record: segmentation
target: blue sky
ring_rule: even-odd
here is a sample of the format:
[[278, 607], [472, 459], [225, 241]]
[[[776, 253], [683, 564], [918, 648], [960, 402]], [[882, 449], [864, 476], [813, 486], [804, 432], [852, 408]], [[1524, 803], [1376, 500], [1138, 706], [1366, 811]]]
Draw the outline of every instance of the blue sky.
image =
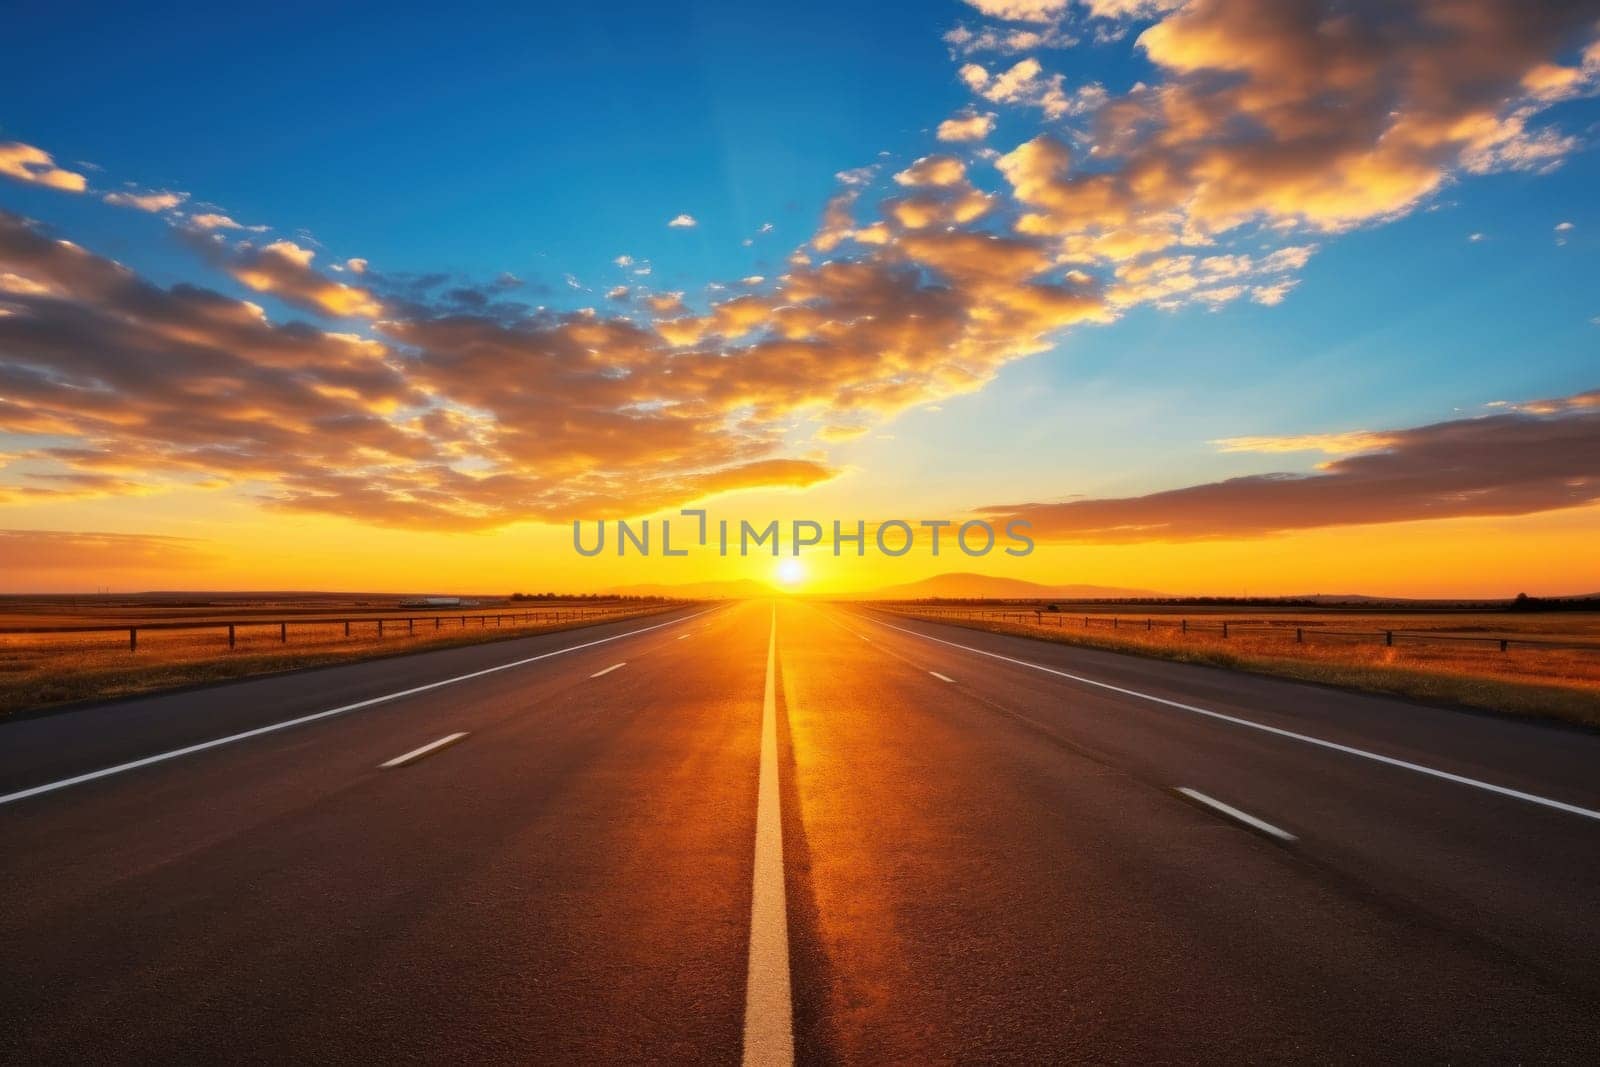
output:
[[[926, 21], [935, 5], [815, 4], [799, 19], [792, 10], [739, 3], [637, 4], [544, 6], [518, 15], [499, 5], [421, 5], [291, 5], [255, 15], [220, 18], [209, 4], [161, 17], [112, 5], [93, 12], [29, 6], [12, 27], [34, 46], [11, 55], [0, 78], [11, 136], [53, 143], [57, 156], [86, 159], [150, 185], [172, 184], [224, 202], [237, 217], [308, 229], [326, 245], [404, 269], [526, 273], [557, 284], [568, 271], [599, 282], [611, 278], [610, 259], [625, 251], [662, 262], [666, 281], [684, 284], [751, 273], [762, 258], [808, 237], [837, 171], [871, 162], [880, 150], [909, 154], [932, 143], [921, 131], [965, 100], [937, 35], [940, 21], [954, 21], [958, 5], [942, 5], [946, 19]], [[739, 242], [768, 220], [778, 228], [768, 248], [745, 251]], [[668, 233], [661, 224], [685, 210], [703, 221], [697, 234]]]

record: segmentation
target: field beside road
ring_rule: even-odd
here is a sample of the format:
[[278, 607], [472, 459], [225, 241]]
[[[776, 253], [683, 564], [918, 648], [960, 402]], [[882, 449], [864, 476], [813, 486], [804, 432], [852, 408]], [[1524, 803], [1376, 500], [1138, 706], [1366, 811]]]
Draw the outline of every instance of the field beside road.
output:
[[1103, 604], [1063, 604], [1053, 611], [1043, 604], [987, 602], [944, 604], [881, 602], [873, 607], [907, 617], [941, 621], [979, 629], [1394, 694], [1421, 700], [1600, 725], [1600, 613], [1583, 612], [1395, 611], [1251, 608], [1241, 609], [1180, 605], [1157, 605], [1115, 610]]
[[396, 601], [311, 594], [292, 597], [219, 598], [208, 602], [133, 597], [112, 601], [60, 598], [15, 598], [0, 606], [0, 716], [86, 700], [118, 698], [187, 685], [530, 635], [657, 613], [680, 605], [653, 599], [571, 599], [489, 602], [437, 610], [401, 607]]

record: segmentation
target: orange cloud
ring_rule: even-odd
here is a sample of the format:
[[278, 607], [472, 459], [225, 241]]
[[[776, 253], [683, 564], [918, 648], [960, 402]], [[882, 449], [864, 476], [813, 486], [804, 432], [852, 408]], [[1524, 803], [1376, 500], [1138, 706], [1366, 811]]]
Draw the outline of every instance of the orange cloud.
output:
[[[1300, 229], [1333, 232], [1409, 211], [1447, 182], [1453, 172], [1549, 168], [1575, 148], [1575, 138], [1535, 125], [1538, 111], [1600, 83], [1600, 46], [1590, 43], [1579, 66], [1562, 66], [1551, 59], [1594, 36], [1594, 14], [1558, 0], [1432, 0], [1356, 7], [1328, 19], [1323, 5], [1262, 0], [1193, 0], [1144, 30], [1137, 42], [1162, 77], [1102, 103], [1087, 138], [1095, 152], [1093, 168], [1077, 166], [1088, 152], [1059, 135], [1042, 134], [1001, 158], [998, 164], [1021, 208], [1018, 231], [1058, 241], [1064, 255], [1086, 263], [1112, 263], [1120, 271], [1177, 247], [1212, 247], [1231, 236], [1270, 238]], [[1216, 287], [1169, 277], [1164, 286], [1121, 286], [1112, 297], [1118, 303], [1202, 300], [1225, 293], [1274, 304], [1288, 291], [1284, 279]], [[1036, 102], [1044, 71], [1020, 65], [999, 78], [969, 64], [961, 73], [975, 92], [995, 101]], [[1174, 4], [1101, 3], [1094, 14], [1151, 16]]]
[[981, 113], [967, 110], [941, 122], [937, 129], [937, 136], [939, 140], [947, 142], [972, 142], [985, 140], [994, 129], [995, 117], [992, 113]]
[[19, 142], [0, 143], [0, 173], [16, 180], [71, 192], [83, 192], [88, 187], [84, 175], [56, 167], [50, 153], [36, 147]]
[[[1042, 540], [1111, 543], [1173, 541], [1258, 537], [1291, 530], [1477, 516], [1513, 516], [1600, 503], [1600, 389], [1560, 400], [1539, 402], [1508, 413], [1364, 435], [1368, 447], [1329, 462], [1311, 474], [1266, 473], [1128, 498], [991, 506], [980, 510], [1000, 520], [1025, 519]], [[1287, 439], [1334, 452], [1357, 446], [1355, 439]], [[1266, 447], [1251, 450], [1288, 451], [1282, 439], [1265, 438]]]
[[265, 225], [247, 226], [239, 223], [227, 215], [211, 212], [193, 214], [188, 220], [188, 225], [198, 230], [215, 230], [219, 229], [236, 230], [247, 230], [253, 232], [264, 232], [268, 229]]
[[[314, 251], [283, 239], [258, 248], [248, 243], [230, 246], [217, 235], [184, 230], [187, 241], [207, 258], [252, 290], [269, 293], [295, 305], [325, 316], [375, 318], [383, 313], [383, 306], [369, 290], [334, 281], [313, 268]], [[351, 260], [360, 264], [359, 274], [365, 270], [365, 260]]]
[[188, 193], [165, 191], [144, 193], [126, 192], [107, 193], [103, 198], [105, 203], [153, 213], [169, 210], [178, 206], [188, 197]]

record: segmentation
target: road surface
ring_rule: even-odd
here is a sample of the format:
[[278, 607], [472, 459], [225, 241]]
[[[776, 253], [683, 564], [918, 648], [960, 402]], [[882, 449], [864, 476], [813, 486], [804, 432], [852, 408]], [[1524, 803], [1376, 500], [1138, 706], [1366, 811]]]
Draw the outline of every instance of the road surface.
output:
[[726, 604], [578, 630], [150, 697], [0, 725], [0, 1059], [9, 1062], [1115, 1062], [1596, 1062], [1600, 1046], [1600, 735], [800, 601]]

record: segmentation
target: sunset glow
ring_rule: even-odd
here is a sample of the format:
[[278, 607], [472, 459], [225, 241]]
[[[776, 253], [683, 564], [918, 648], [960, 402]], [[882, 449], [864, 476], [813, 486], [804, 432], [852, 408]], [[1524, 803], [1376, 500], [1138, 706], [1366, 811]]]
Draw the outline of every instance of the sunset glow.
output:
[[806, 574], [805, 565], [797, 558], [792, 557], [782, 561], [777, 568], [777, 578], [783, 584], [791, 587], [800, 585], [804, 581]]
[[1600, 774], [1600, 0], [615, 0], [609, 3], [104, 4], [9, 4], [0, 21], [0, 935], [0, 1065], [196, 1062], [494, 1064], [1595, 1063]]

